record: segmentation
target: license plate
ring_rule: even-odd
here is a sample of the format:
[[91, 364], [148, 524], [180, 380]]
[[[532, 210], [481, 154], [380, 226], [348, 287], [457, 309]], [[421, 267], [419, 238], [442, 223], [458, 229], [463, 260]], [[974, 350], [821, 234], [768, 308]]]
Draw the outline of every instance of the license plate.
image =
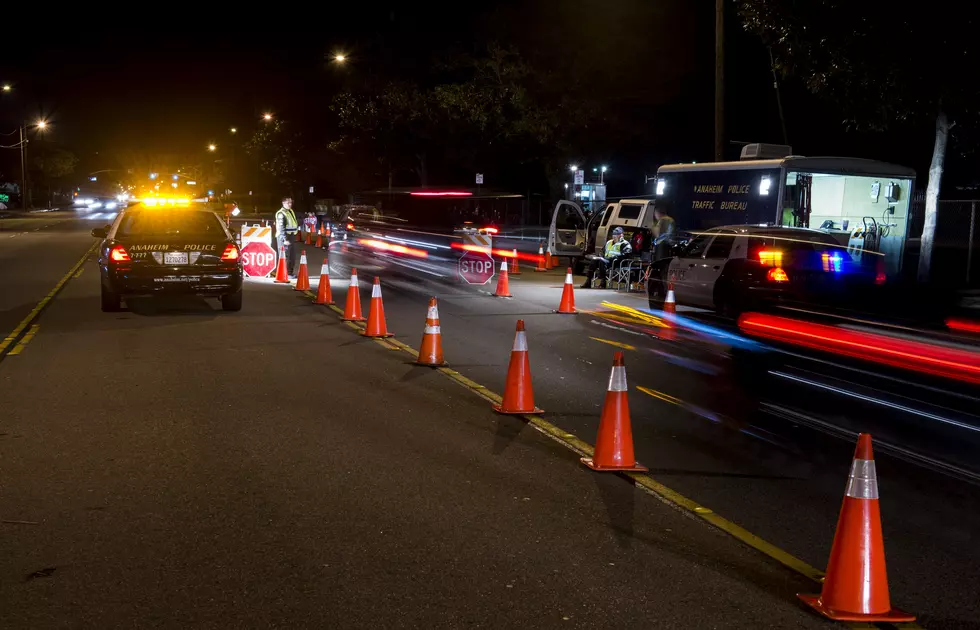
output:
[[164, 265], [184, 265], [188, 264], [188, 252], [164, 252]]
[[153, 279], [157, 282], [168, 283], [191, 283], [200, 281], [200, 276], [164, 276]]

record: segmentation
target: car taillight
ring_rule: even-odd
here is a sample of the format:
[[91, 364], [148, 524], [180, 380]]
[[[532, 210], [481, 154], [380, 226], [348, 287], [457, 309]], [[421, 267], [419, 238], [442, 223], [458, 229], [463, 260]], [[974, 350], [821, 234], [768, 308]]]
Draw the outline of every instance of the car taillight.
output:
[[227, 244], [225, 249], [221, 256], [221, 261], [237, 261], [239, 258], [239, 252], [238, 248], [234, 244]]
[[769, 270], [767, 274], [767, 281], [779, 283], [784, 283], [789, 281], [789, 277], [783, 269], [779, 267], [774, 267]]
[[128, 262], [131, 260], [129, 254], [122, 245], [116, 245], [110, 250], [109, 257], [111, 261], [116, 262]]
[[483, 230], [485, 233], [494, 234], [498, 234], [499, 232], [498, 228], [490, 226], [486, 227], [484, 227]]
[[355, 227], [353, 223], [347, 223], [346, 225], [346, 229], [349, 230], [354, 230], [354, 226]]
[[776, 267], [780, 267], [782, 264], [783, 252], [778, 250], [760, 250], [758, 253], [758, 260], [764, 265]]

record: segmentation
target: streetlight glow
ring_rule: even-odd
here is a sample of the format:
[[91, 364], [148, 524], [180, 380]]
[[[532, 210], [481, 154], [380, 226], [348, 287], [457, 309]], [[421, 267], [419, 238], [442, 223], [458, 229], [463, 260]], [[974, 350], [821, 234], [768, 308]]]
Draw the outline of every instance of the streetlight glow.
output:
[[13, 87], [9, 84], [3, 84], [2, 89], [3, 92], [11, 92]]
[[338, 53], [333, 56], [333, 60], [339, 63], [343, 63], [346, 61], [347, 57], [342, 53]]
[[208, 146], [208, 150], [212, 152], [216, 151], [217, 148], [215, 144], [209, 144]]
[[39, 120], [36, 122], [36, 126], [40, 129], [45, 129], [47, 125], [46, 121], [42, 119], [43, 120]]
[[578, 169], [577, 165], [571, 165], [570, 167], [570, 171], [572, 172], [576, 172]]
[[606, 166], [602, 166], [601, 168], [601, 172], [603, 172], [603, 173], [607, 171], [607, 167]]
[[272, 120], [272, 114], [270, 113], [265, 113], [264, 115], [263, 113], [263, 118], [265, 121], [269, 121]]
[[234, 134], [237, 133], [237, 128], [235, 127], [231, 127], [230, 129], [230, 133]]

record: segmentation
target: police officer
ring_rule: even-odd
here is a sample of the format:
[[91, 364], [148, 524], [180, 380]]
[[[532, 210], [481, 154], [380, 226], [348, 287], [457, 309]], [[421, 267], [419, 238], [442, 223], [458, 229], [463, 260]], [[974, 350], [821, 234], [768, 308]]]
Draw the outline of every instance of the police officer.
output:
[[292, 208], [293, 200], [289, 197], [283, 197], [282, 206], [275, 214], [275, 234], [279, 251], [283, 251], [284, 247], [287, 255], [287, 269], [290, 276], [295, 277], [298, 272], [298, 249], [294, 245], [294, 240], [298, 227], [298, 221]]
[[605, 245], [602, 258], [595, 258], [592, 262], [584, 284], [583, 283], [582, 288], [591, 288], [593, 276], [597, 276], [601, 281], [601, 288], [605, 288], [607, 271], [610, 266], [617, 260], [629, 255], [632, 253], [632, 247], [629, 242], [625, 239], [623, 227], [616, 227], [612, 233], [613, 238], [609, 239]]
[[654, 255], [653, 260], [669, 257], [670, 253], [670, 240], [676, 230], [676, 222], [669, 214], [669, 202], [665, 199], [659, 199], [655, 202], [654, 215], [657, 222], [654, 231]]

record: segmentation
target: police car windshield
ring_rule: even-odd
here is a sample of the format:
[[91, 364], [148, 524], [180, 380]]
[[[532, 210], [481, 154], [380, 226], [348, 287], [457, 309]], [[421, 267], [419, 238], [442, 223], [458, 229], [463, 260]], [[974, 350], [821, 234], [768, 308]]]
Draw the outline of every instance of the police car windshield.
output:
[[221, 223], [215, 215], [211, 212], [188, 210], [159, 210], [153, 209], [128, 211], [124, 213], [116, 232], [116, 237], [170, 236], [224, 237], [224, 232]]

